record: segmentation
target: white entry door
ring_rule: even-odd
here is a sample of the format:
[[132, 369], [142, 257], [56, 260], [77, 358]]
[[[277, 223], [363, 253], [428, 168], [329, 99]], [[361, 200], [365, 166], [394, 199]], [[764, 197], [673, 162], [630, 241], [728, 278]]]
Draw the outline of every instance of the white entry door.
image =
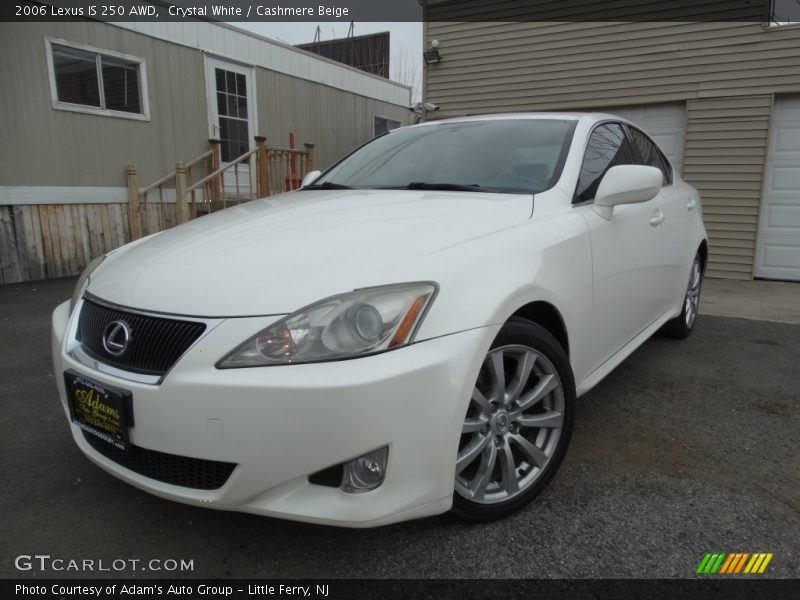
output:
[[800, 281], [800, 94], [775, 98], [764, 177], [763, 195], [761, 203], [760, 220], [754, 274], [759, 277]]
[[[233, 161], [254, 147], [254, 138], [256, 130], [253, 70], [248, 67], [214, 58], [206, 57], [207, 96], [208, 100], [210, 136], [220, 140], [221, 161], [223, 166]], [[253, 178], [255, 173], [246, 162], [235, 168], [228, 169], [223, 179], [223, 190], [226, 196], [231, 199], [238, 194], [244, 199], [249, 198], [254, 186]]]

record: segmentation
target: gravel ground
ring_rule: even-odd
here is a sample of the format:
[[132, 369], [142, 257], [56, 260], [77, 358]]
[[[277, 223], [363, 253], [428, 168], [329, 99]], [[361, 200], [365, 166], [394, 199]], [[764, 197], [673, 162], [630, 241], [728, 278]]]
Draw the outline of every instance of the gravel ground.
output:
[[[653, 338], [580, 401], [572, 445], [556, 479], [535, 502], [513, 517], [489, 525], [467, 526], [443, 516], [371, 530], [346, 530], [201, 509], [160, 500], [114, 479], [89, 463], [73, 445], [57, 396], [50, 362], [49, 317], [53, 306], [70, 295], [73, 279], [0, 286], [0, 339], [5, 345], [0, 359], [3, 491], [0, 506], [5, 519], [0, 560], [0, 577], [81, 575], [15, 571], [14, 556], [38, 553], [77, 559], [160, 558], [194, 559], [194, 577], [371, 577], [427, 578], [470, 577], [691, 577], [705, 551], [774, 552], [766, 576], [800, 578], [800, 325], [701, 316], [694, 337], [682, 342]], [[117, 575], [143, 575], [124, 571]]]

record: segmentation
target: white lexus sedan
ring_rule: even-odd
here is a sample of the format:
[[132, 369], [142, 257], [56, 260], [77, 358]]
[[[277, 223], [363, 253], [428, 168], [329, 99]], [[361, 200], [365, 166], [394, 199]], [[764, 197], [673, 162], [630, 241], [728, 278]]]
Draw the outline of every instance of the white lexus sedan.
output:
[[697, 190], [683, 181], [651, 138], [635, 125], [609, 114], [511, 114], [447, 120], [394, 130], [367, 143], [322, 174], [309, 174], [301, 190], [223, 210], [125, 246], [88, 265], [70, 301], [56, 307], [52, 321], [53, 357], [60, 396], [75, 442], [89, 459], [118, 478], [161, 497], [195, 505], [333, 525], [368, 527], [446, 512], [471, 521], [490, 521], [523, 507], [546, 487], [564, 457], [572, 430], [577, 397], [587, 392], [656, 331], [684, 339], [694, 328], [708, 247]]

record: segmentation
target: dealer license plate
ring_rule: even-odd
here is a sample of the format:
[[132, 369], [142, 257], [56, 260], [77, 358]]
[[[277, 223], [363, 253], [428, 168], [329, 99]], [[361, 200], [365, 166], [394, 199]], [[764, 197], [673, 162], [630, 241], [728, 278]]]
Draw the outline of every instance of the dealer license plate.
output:
[[123, 450], [129, 449], [128, 428], [133, 425], [132, 398], [131, 392], [101, 384], [74, 371], [69, 370], [64, 373], [66, 388], [72, 421], [84, 430]]

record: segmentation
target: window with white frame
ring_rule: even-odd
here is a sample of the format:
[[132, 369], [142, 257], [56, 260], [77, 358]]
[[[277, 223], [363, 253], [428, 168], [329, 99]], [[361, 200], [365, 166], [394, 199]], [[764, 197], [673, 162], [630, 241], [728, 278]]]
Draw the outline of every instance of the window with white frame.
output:
[[148, 118], [148, 113], [146, 105], [144, 63], [141, 59], [113, 52], [48, 40], [48, 47], [54, 105], [57, 108], [136, 118]]
[[374, 116], [374, 136], [382, 135], [387, 132], [397, 128], [401, 126], [401, 122], [394, 120], [389, 119], [382, 117]]
[[769, 26], [776, 27], [786, 25], [791, 25], [800, 23], [800, 1], [796, 0], [771, 0]]

